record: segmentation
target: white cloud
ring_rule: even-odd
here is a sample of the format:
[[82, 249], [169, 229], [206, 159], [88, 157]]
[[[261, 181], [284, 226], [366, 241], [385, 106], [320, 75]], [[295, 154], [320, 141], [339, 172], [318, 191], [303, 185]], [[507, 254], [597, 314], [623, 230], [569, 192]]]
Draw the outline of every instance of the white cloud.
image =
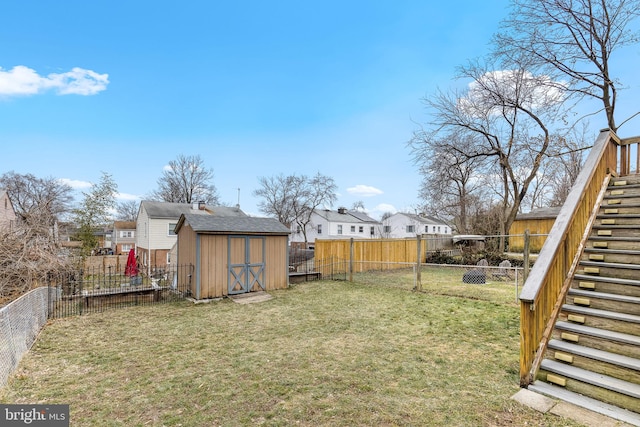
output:
[[372, 209], [366, 209], [366, 213], [372, 217], [380, 220], [383, 214], [389, 212], [393, 214], [399, 211], [391, 204], [386, 203], [382, 203], [377, 205]]
[[54, 90], [60, 95], [76, 94], [79, 95], [94, 95], [101, 91], [105, 90], [109, 82], [108, 78], [108, 74], [99, 74], [93, 71], [75, 67], [71, 71], [63, 73], [52, 73], [46, 76], [41, 76], [34, 70], [25, 66], [14, 66], [11, 70], [3, 70], [0, 66], [0, 96], [23, 96], [39, 94], [49, 90]]
[[58, 180], [64, 184], [69, 185], [72, 189], [79, 190], [90, 188], [94, 185], [90, 182], [75, 180], [73, 180], [65, 178], [62, 178]]
[[566, 83], [558, 81], [553, 81], [549, 76], [541, 75], [536, 76], [527, 71], [509, 70], [489, 71], [476, 80], [469, 83], [467, 96], [459, 100], [461, 109], [474, 116], [474, 111], [479, 108], [482, 112], [486, 112], [486, 108], [490, 106], [492, 114], [502, 114], [501, 105], [496, 105], [494, 93], [499, 93], [508, 100], [516, 100], [528, 108], [537, 108], [559, 104], [564, 101]]
[[383, 191], [371, 186], [370, 186], [360, 184], [353, 187], [347, 188], [347, 192], [350, 194], [363, 197], [370, 197], [383, 194]]

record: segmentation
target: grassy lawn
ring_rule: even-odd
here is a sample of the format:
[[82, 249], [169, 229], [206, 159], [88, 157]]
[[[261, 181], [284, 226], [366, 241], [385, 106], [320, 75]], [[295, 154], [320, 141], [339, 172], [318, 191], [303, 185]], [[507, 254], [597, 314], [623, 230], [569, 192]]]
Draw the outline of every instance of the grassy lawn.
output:
[[424, 293], [411, 292], [412, 276], [410, 271], [358, 276], [358, 283], [320, 281], [296, 285], [287, 290], [272, 292], [273, 300], [244, 306], [228, 300], [198, 305], [185, 302], [125, 309], [53, 321], [46, 327], [31, 352], [24, 359], [7, 387], [0, 391], [0, 403], [70, 403], [72, 426], [234, 426], [238, 425], [365, 426], [575, 426], [570, 421], [532, 411], [509, 399], [518, 389], [518, 312], [512, 284], [434, 286], [424, 285]]

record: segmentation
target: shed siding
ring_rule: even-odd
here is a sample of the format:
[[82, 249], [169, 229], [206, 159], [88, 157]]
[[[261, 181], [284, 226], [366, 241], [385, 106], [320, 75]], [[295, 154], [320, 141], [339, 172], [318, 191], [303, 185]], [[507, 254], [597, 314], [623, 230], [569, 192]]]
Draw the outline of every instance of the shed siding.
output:
[[265, 281], [267, 290], [284, 289], [288, 287], [288, 265], [287, 261], [288, 247], [287, 236], [270, 236], [266, 238], [265, 253]]
[[509, 233], [512, 237], [509, 238], [509, 250], [518, 252], [524, 249], [524, 233], [528, 228], [530, 235], [538, 234], [542, 234], [546, 236], [532, 236], [530, 239], [530, 252], [540, 252], [540, 251], [555, 221], [555, 218], [541, 218], [535, 219], [520, 220], [515, 220], [512, 225]]
[[226, 235], [200, 235], [200, 276], [201, 298], [216, 298], [224, 296], [228, 294], [227, 286], [228, 268], [228, 248]]

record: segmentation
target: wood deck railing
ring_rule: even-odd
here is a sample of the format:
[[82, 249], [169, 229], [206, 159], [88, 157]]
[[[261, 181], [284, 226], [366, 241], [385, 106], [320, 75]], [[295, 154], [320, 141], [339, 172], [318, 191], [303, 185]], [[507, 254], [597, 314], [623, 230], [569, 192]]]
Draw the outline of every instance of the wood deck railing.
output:
[[[632, 138], [621, 141], [613, 132], [604, 129], [599, 135], [588, 157], [586, 162], [556, 220], [534, 266], [531, 271], [520, 295], [521, 310], [520, 340], [520, 382], [523, 388], [534, 380], [545, 352], [550, 335], [571, 282], [573, 275], [593, 221], [611, 175], [625, 175], [631, 173], [631, 154], [633, 150], [637, 151], [640, 138]], [[637, 173], [639, 161], [636, 157], [635, 169]]]

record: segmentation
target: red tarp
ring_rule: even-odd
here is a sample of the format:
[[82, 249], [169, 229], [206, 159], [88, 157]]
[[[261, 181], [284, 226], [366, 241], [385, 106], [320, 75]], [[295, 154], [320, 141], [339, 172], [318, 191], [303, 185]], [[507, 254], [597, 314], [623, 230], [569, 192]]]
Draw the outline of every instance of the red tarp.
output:
[[137, 262], [134, 249], [131, 249], [129, 253], [125, 270], [125, 275], [131, 277], [137, 276], [139, 272], [138, 269]]

